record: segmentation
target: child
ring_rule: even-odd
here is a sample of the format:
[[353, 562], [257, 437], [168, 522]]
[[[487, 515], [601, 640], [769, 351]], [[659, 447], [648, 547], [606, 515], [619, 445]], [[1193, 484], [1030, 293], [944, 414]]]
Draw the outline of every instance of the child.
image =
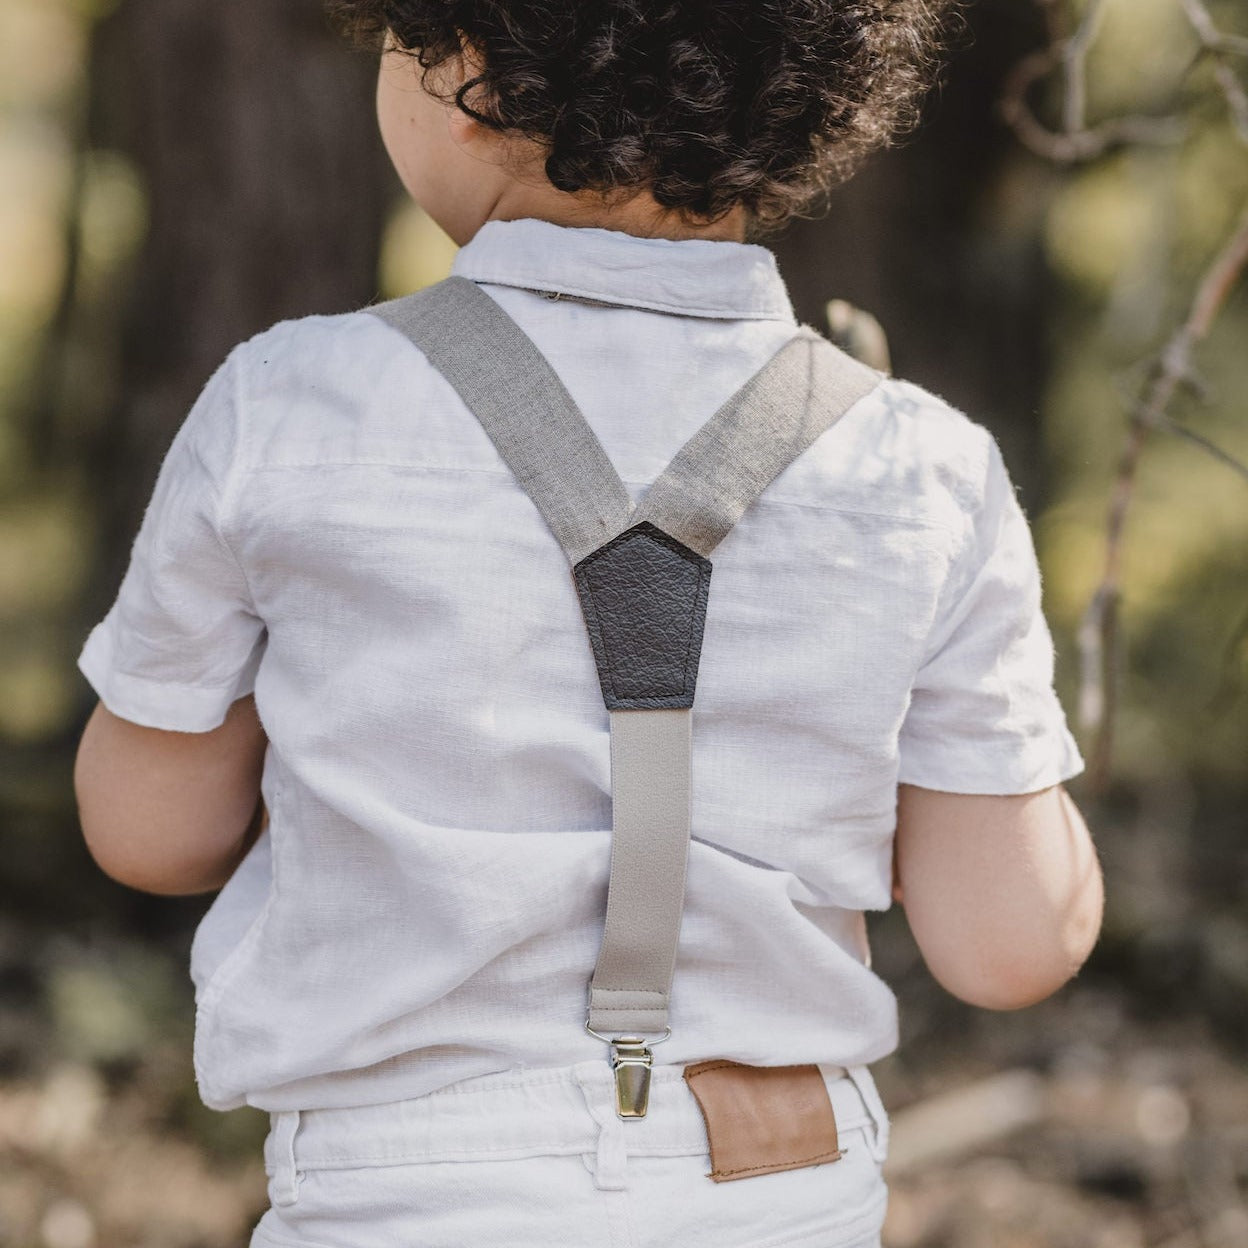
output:
[[[622, 1118], [604, 1043], [584, 1029], [587, 981], [602, 937], [613, 820], [608, 721], [567, 561], [538, 510], [456, 388], [393, 324], [366, 310], [283, 322], [236, 348], [208, 383], [169, 449], [115, 606], [88, 638], [78, 662], [102, 700], [84, 734], [75, 775], [84, 833], [100, 866], [123, 882], [161, 894], [221, 890], [197, 931], [190, 963], [197, 991], [196, 1074], [207, 1106], [269, 1110], [270, 1205], [250, 1241], [256, 1246], [694, 1245], [850, 1248], [880, 1244], [888, 1124], [866, 1067], [896, 1047], [895, 998], [870, 968], [863, 913], [900, 896], [932, 973], [965, 1001], [1011, 1009], [1048, 996], [1083, 964], [1100, 924], [1101, 880], [1086, 828], [1061, 785], [1083, 766], [1052, 688], [1053, 655], [1030, 533], [992, 435], [917, 386], [882, 378], [773, 480], [716, 549], [694, 721], [692, 831], [668, 1036], [655, 1038], [648, 1112]], [[679, 448], [800, 332], [770, 251], [745, 239], [781, 223], [910, 117], [934, 37], [934, 4], [820, 1], [358, 0], [335, 7], [364, 37], [383, 39], [377, 110], [388, 151], [409, 193], [461, 246], [454, 268], [518, 325], [558, 374], [637, 503]], [[687, 1072], [708, 1059], [721, 1072], [793, 1076], [788, 1111], [831, 1135], [814, 1151], [725, 1172], [723, 1157], [762, 1155], [793, 1124], [751, 1091], [712, 1105]]]

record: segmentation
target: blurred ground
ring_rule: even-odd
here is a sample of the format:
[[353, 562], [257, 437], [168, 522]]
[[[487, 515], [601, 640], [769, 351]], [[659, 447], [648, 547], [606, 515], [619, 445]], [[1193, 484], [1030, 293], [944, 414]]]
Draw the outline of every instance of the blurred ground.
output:
[[941, 1064], [911, 1083], [894, 1059], [879, 1071], [881, 1087], [895, 1119], [886, 1248], [1241, 1248], [1248, 1243], [1248, 1082], [1243, 1067], [1216, 1044], [1203, 1025], [1190, 1019], [1145, 1027], [1127, 1017], [1121, 994], [1103, 986], [1069, 990], [1053, 1002], [1028, 1010], [1015, 1026], [998, 1027], [992, 1045], [969, 1033], [962, 1053], [950, 1050]]
[[[903, 1047], [874, 1069], [893, 1122], [886, 1248], [1241, 1248], [1248, 1243], [1248, 1085], [1239, 997], [1227, 994], [1228, 1012], [1208, 1008], [1224, 970], [1176, 929], [1146, 948], [1111, 915], [1105, 943], [1081, 976], [1049, 1002], [1003, 1015], [962, 1007], [927, 977], [897, 909], [872, 924], [876, 968], [896, 987], [902, 1004]], [[268, 1115], [248, 1109], [218, 1115], [199, 1104], [191, 1067], [193, 1004], [178, 940], [159, 949], [118, 937], [73, 938], [0, 925], [0, 1245], [4, 1248], [242, 1248], [267, 1204], [261, 1153]], [[1188, 996], [1170, 991], [1176, 977], [1189, 983]]]

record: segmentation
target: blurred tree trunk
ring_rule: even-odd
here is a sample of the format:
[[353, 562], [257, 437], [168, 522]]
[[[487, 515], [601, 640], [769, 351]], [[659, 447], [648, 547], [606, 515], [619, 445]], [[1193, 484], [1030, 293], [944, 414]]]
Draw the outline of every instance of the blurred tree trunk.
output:
[[822, 329], [824, 301], [842, 297], [877, 316], [889, 336], [894, 372], [935, 392], [996, 433], [1026, 505], [1039, 508], [1043, 493], [1039, 413], [1050, 359], [1045, 329], [1056, 293], [1048, 277], [1040, 232], [1051, 173], [1023, 152], [994, 111], [1004, 75], [1024, 52], [1045, 42], [1036, 9], [1027, 5], [975, 5], [968, 11], [969, 33], [961, 38], [945, 77], [947, 85], [927, 101], [925, 125], [900, 149], [875, 156], [854, 179], [834, 192], [827, 217], [797, 222], [774, 244], [801, 319]]
[[[79, 604], [81, 637], [106, 612], [116, 593], [162, 457], [200, 389], [234, 345], [282, 319], [358, 308], [377, 298], [378, 253], [386, 209], [398, 185], [377, 137], [374, 108], [375, 62], [346, 48], [325, 17], [321, 0], [123, 0], [92, 32], [86, 147], [125, 153], [141, 177], [147, 197], [148, 226], [140, 253], [107, 302], [117, 322], [108, 382], [112, 395], [97, 436], [64, 448], [64, 454], [89, 468], [96, 527], [92, 578]], [[80, 872], [85, 882], [68, 892], [83, 899], [103, 896], [112, 922], [125, 913], [130, 929], [185, 937], [203, 909], [202, 899], [155, 898], [105, 884], [73, 836], [55, 889], [63, 895], [66, 875]], [[62, 744], [72, 757], [82, 724]], [[67, 298], [72, 305], [75, 272], [69, 267]], [[83, 718], [94, 701], [84, 684]]]
[[234, 344], [284, 318], [349, 310], [374, 300], [380, 231], [393, 183], [376, 132], [372, 100], [376, 70], [370, 58], [350, 53], [325, 19], [321, 0], [124, 0], [96, 29], [91, 56], [90, 144], [127, 153], [140, 172], [148, 195], [149, 229], [135, 269], [115, 300], [121, 324], [116, 411], [105, 427], [96, 479], [105, 483], [96, 590], [87, 615], [98, 619], [115, 592], [162, 456], [200, 388]]

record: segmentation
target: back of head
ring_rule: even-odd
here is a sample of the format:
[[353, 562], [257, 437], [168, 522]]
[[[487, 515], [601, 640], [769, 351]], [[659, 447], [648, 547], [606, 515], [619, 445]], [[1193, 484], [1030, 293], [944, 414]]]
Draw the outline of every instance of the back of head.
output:
[[487, 127], [537, 141], [545, 151], [545, 174], [559, 191], [628, 194], [647, 189], [661, 206], [689, 220], [714, 221], [743, 205], [758, 235], [807, 210], [827, 189], [849, 176], [866, 153], [888, 143], [915, 123], [921, 95], [933, 78], [943, 18], [957, 0], [878, 0], [871, 4], [838, 0], [327, 0], [331, 13], [361, 44], [380, 49], [388, 31], [399, 47], [413, 52], [427, 74], [470, 47], [478, 70], [454, 92], [456, 105]]

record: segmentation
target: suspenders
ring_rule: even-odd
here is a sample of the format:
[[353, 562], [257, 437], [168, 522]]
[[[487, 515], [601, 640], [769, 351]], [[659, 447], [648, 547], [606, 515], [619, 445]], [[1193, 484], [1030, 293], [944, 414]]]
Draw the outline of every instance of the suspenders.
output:
[[610, 717], [613, 823], [606, 917], [601, 948], [589, 987], [586, 1029], [608, 1044], [616, 1081], [616, 1110], [621, 1119], [645, 1116], [653, 1045], [669, 1037], [668, 1008], [684, 898], [691, 811], [691, 716], [712, 568], [708, 556], [765, 488], [847, 410], [879, 383], [881, 377], [805, 326], [689, 439], [635, 507], [596, 436], [553, 369], [521, 329], [488, 294], [466, 278], [452, 277], [422, 291], [365, 309], [404, 333], [450, 383], [473, 412], [561, 545], [570, 563]]

